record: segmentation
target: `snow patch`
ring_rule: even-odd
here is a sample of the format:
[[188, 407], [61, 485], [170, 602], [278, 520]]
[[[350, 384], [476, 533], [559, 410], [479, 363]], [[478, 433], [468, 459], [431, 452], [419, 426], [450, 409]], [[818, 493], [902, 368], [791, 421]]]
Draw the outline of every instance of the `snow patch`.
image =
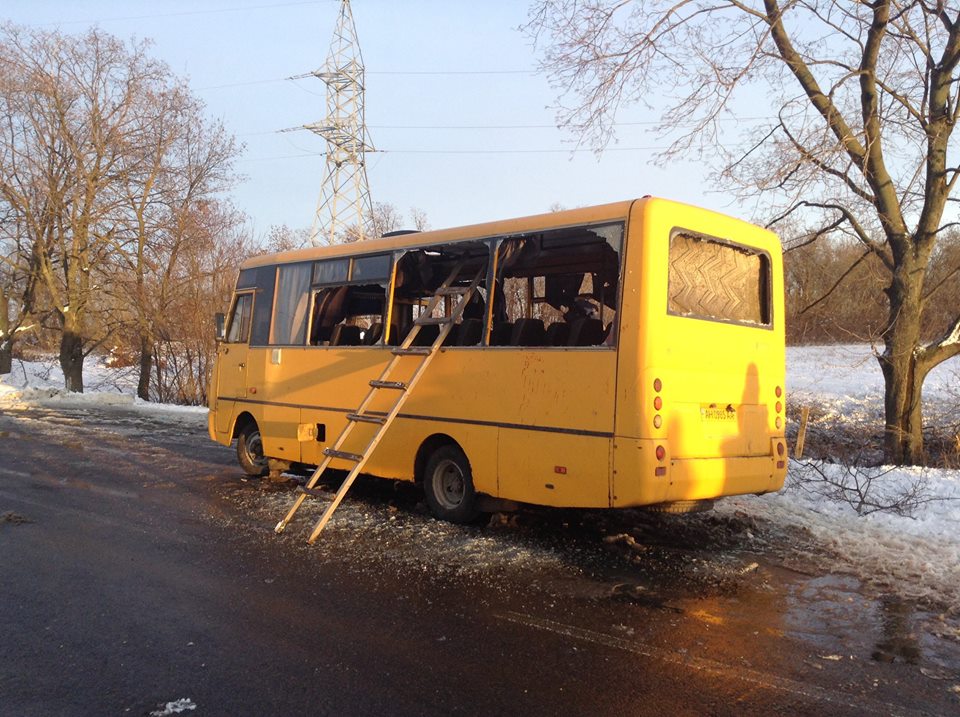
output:
[[160, 404], [144, 401], [136, 396], [137, 382], [137, 367], [114, 368], [109, 365], [107, 358], [91, 357], [84, 362], [84, 393], [66, 392], [62, 370], [56, 357], [39, 361], [29, 361], [15, 360], [10, 374], [0, 376], [0, 403], [17, 405], [30, 404], [91, 407], [102, 406], [128, 406], [152, 413], [167, 414], [206, 414], [208, 409], [203, 406], [185, 406], [170, 404]]
[[905, 491], [918, 481], [923, 482], [927, 496], [935, 498], [917, 507], [912, 516], [881, 512], [859, 517], [850, 504], [830, 500], [808, 487], [802, 464], [791, 460], [785, 489], [777, 494], [731, 497], [717, 503], [716, 512], [731, 515], [741, 510], [779, 526], [805, 530], [827, 551], [835, 565], [878, 587], [894, 589], [904, 597], [944, 605], [952, 612], [960, 614], [960, 537], [956, 528], [960, 523], [960, 471], [887, 467], [882, 469], [881, 490], [888, 494]]
[[190, 698], [181, 698], [171, 702], [167, 702], [161, 709], [150, 712], [150, 717], [168, 717], [171, 715], [183, 713], [183, 712], [195, 710], [197, 706]]

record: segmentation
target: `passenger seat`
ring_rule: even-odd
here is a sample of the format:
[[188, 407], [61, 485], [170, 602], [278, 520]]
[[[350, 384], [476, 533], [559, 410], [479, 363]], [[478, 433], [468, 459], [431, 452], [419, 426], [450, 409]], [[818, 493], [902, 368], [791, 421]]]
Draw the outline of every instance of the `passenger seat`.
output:
[[491, 332], [490, 341], [490, 346], [505, 346], [510, 344], [514, 325], [510, 322], [498, 322], [494, 324]]
[[603, 340], [603, 323], [598, 319], [578, 319], [571, 323], [568, 342], [568, 346], [592, 346], [601, 345]]
[[456, 345], [461, 346], [474, 346], [479, 344], [482, 338], [484, 322], [479, 319], [465, 319], [460, 325]]
[[551, 324], [546, 330], [545, 344], [548, 346], [566, 346], [568, 342], [570, 331], [570, 324], [565, 321], [559, 321]]
[[510, 342], [511, 346], [543, 346], [545, 343], [546, 334], [543, 321], [540, 319], [518, 319], [514, 325]]
[[439, 325], [433, 324], [426, 324], [421, 327], [412, 344], [414, 346], [428, 346], [432, 345], [439, 335], [440, 328]]
[[353, 346], [360, 345], [360, 327], [351, 325], [339, 324], [332, 329], [330, 344], [332, 346]]
[[382, 335], [383, 326], [382, 323], [377, 322], [372, 324], [369, 328], [365, 330], [362, 341], [363, 345], [374, 345], [379, 341]]

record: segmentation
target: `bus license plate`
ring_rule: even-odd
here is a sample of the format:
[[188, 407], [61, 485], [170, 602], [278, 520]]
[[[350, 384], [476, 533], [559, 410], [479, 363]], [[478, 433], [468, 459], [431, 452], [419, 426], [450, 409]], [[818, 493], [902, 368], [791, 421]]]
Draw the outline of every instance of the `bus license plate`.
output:
[[706, 407], [701, 407], [701, 411], [702, 419], [706, 421], [732, 421], [736, 420], [736, 410], [727, 410], [726, 408]]

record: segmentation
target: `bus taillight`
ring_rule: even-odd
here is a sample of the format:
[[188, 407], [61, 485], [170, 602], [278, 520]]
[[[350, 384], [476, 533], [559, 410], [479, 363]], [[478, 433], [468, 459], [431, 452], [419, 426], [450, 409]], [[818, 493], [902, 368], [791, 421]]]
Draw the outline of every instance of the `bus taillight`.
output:
[[658, 461], [663, 461], [665, 457], [665, 449], [662, 445], [658, 445], [655, 450], [655, 454]]
[[780, 386], [776, 386], [775, 391], [776, 397], [779, 398], [782, 396], [782, 389]]
[[655, 378], [653, 384], [654, 391], [658, 393], [662, 390], [662, 383], [660, 379], [659, 378]]
[[660, 396], [658, 396], [654, 398], [654, 402], [653, 403], [655, 410], [659, 411], [662, 407], [662, 400]]

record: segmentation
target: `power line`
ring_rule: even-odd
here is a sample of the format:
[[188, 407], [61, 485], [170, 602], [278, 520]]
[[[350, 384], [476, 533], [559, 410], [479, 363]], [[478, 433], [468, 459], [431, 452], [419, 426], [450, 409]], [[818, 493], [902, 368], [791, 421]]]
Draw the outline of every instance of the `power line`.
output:
[[[437, 154], [442, 155], [465, 154], [473, 155], [478, 154], [558, 154], [581, 153], [594, 153], [594, 149], [577, 147], [566, 149], [561, 148], [549, 149], [476, 149], [448, 150], [380, 150], [387, 154]], [[608, 147], [602, 150], [603, 153], [610, 152], [643, 151], [656, 151], [668, 149], [664, 146], [648, 146], [646, 147]]]
[[104, 23], [123, 21], [167, 18], [208, 14], [217, 14], [233, 12], [241, 12], [251, 10], [272, 9], [299, 6], [324, 4], [336, 0], [299, 0], [301, 1], [270, 4], [241, 6], [215, 9], [204, 9], [145, 15], [102, 18], [94, 20], [65, 20], [53, 22], [42, 23], [43, 26], [66, 25], [87, 24], [92, 25]]
[[[565, 129], [554, 124], [524, 124], [502, 125], [375, 125], [367, 124], [367, 129], [392, 130], [412, 130], [419, 131], [430, 130], [512, 130], [535, 129]], [[619, 127], [634, 126], [659, 126], [664, 122], [651, 120], [649, 121], [628, 121], [611, 123], [611, 126]], [[259, 136], [283, 133], [303, 129], [305, 127], [291, 127], [286, 129], [243, 133], [236, 135], [241, 137], [252, 136]], [[717, 122], [741, 122], [770, 120], [776, 118], [769, 116], [757, 116], [753, 117], [740, 117], [718, 118]], [[678, 124], [673, 126], [678, 128], [693, 127], [695, 122], [683, 125]]]
[[368, 71], [367, 74], [376, 75], [518, 75], [522, 74], [526, 75], [535, 76], [539, 72], [532, 70], [426, 70], [422, 71], [406, 70], [398, 70], [396, 71]]
[[[502, 130], [525, 129], [558, 129], [557, 124], [516, 124], [512, 125], [367, 125], [372, 129], [409, 130]], [[627, 121], [610, 123], [611, 126], [657, 126], [665, 124], [663, 121]], [[761, 121], [775, 118], [764, 116], [740, 117], [717, 118], [717, 122], [732, 122]], [[695, 123], [675, 124], [674, 127], [693, 127]]]
[[[366, 70], [365, 75], [404, 76], [439, 76], [450, 75], [454, 76], [487, 75], [523, 75], [536, 76], [538, 72], [530, 70], [394, 70], [374, 71]], [[279, 77], [275, 78], [204, 86], [192, 88], [196, 91], [220, 89], [285, 82], [291, 80], [299, 79], [302, 77]]]
[[[390, 150], [375, 149], [376, 154], [445, 155], [498, 155], [521, 154], [550, 154], [593, 153], [594, 149], [586, 148], [545, 148], [541, 149], [467, 149], [451, 150], [447, 149], [427, 150], [408, 149]], [[238, 161], [270, 161], [288, 159], [323, 157], [327, 156], [327, 151], [295, 154], [245, 158]], [[607, 147], [603, 152], [661, 151], [669, 147], [663, 146], [638, 146], [634, 147]]]

